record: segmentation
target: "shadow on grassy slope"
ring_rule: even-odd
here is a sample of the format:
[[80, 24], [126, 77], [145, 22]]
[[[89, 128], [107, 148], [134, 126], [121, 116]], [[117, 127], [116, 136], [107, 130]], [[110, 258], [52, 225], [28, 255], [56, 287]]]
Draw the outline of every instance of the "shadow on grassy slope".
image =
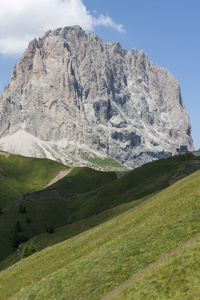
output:
[[[176, 157], [169, 159], [156, 161], [146, 164], [141, 167], [129, 172], [125, 175], [118, 179], [113, 181], [106, 185], [100, 188], [79, 196], [70, 200], [69, 201], [69, 211], [71, 219], [74, 221], [80, 220], [114, 207], [123, 203], [124, 203], [139, 199], [146, 196], [161, 190], [169, 186], [178, 180], [200, 169], [200, 158], [196, 159], [192, 154], [187, 156]], [[60, 190], [58, 185], [58, 190]]]
[[[49, 189], [56, 188], [64, 198], [62, 199], [49, 198], [31, 201], [26, 203], [27, 215], [19, 215], [18, 211], [18, 207], [13, 207], [5, 214], [0, 219], [5, 226], [3, 239], [6, 240], [7, 246], [11, 247], [11, 243], [8, 239], [9, 234], [17, 220], [21, 222], [24, 235], [30, 238], [39, 234], [44, 233], [44, 235], [36, 237], [37, 243], [40, 244], [39, 249], [63, 240], [104, 222], [129, 209], [129, 205], [119, 206], [118, 205], [130, 202], [134, 200], [135, 202], [131, 207], [135, 206], [145, 200], [142, 197], [154, 194], [170, 185], [174, 182], [200, 168], [200, 159], [190, 155], [188, 156], [175, 157], [170, 159], [157, 161], [147, 164], [128, 173], [117, 180], [115, 173], [103, 172], [96, 171], [88, 168], [76, 168], [62, 180], [49, 187]], [[55, 236], [45, 236], [46, 228], [52, 225], [56, 230]], [[13, 249], [5, 247], [4, 257]], [[9, 265], [4, 261], [0, 266], [1, 269]], [[31, 224], [26, 224], [26, 217], [31, 218]], [[64, 230], [57, 228], [69, 224]], [[41, 238], [45, 241], [40, 242]], [[135, 201], [141, 199], [141, 201]]]
[[19, 197], [27, 193], [28, 193], [40, 190], [57, 174], [59, 170], [68, 168], [61, 164], [51, 160], [45, 159], [30, 158], [16, 155], [11, 155], [7, 158], [0, 155], [0, 192], [0, 207], [3, 209], [10, 204]]
[[[158, 193], [144, 202], [143, 205], [135, 207], [115, 218], [101, 225], [42, 251], [26, 259], [21, 261], [8, 269], [0, 273], [0, 284], [2, 299], [12, 296], [16, 299], [63, 299], [100, 299], [105, 295], [129, 279], [135, 274], [185, 242], [199, 232], [200, 228], [199, 222], [200, 214], [199, 189], [200, 181], [200, 172], [196, 172], [188, 177], [176, 183], [172, 186]], [[194, 277], [197, 279], [196, 283], [199, 284], [199, 277]], [[190, 284], [186, 287], [190, 289]]]

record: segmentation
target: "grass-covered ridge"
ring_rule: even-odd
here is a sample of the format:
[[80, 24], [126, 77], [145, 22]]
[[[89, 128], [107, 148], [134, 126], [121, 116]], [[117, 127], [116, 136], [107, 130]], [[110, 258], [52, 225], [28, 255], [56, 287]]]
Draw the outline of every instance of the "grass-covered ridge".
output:
[[116, 160], [110, 157], [100, 157], [96, 155], [93, 153], [88, 153], [81, 151], [79, 151], [79, 157], [80, 157], [86, 161], [91, 165], [91, 167], [99, 169], [99, 168], [105, 171], [121, 171], [128, 170], [130, 169], [121, 164]]
[[[60, 170], [67, 169], [67, 167], [54, 161], [43, 159], [31, 158], [14, 155], [4, 156], [6, 155], [0, 155], [0, 206], [2, 214], [0, 216], [0, 238], [1, 242], [0, 247], [0, 260], [1, 260], [13, 252], [12, 240], [14, 233], [16, 222], [20, 221], [23, 228], [27, 227], [26, 218], [27, 220], [27, 214], [18, 214], [19, 207], [15, 206], [16, 200], [23, 195], [28, 193], [37, 191], [42, 189]], [[26, 232], [22, 232], [22, 235], [26, 235]], [[31, 224], [29, 228], [31, 231]], [[31, 212], [34, 213], [35, 210]]]
[[[92, 215], [97, 214], [121, 204], [136, 200], [161, 190], [169, 186], [178, 180], [200, 169], [200, 158], [197, 159], [193, 156], [176, 157], [166, 160], [158, 160], [144, 165], [127, 173], [123, 176], [97, 189], [94, 189], [87, 193], [83, 193], [72, 201], [69, 208], [73, 221], [77, 221], [91, 216]], [[55, 185], [58, 190], [60, 189], [60, 181]], [[71, 177], [70, 173], [67, 177]], [[67, 185], [65, 185], [66, 189]]]
[[5, 155], [0, 155], [0, 206], [2, 209], [10, 204], [15, 199], [27, 193], [40, 190], [57, 174], [59, 170], [68, 168], [61, 164], [51, 160], [45, 159], [30, 158], [17, 155], [9, 155], [9, 157], [3, 156]]
[[[200, 203], [199, 199], [200, 173], [199, 171], [179, 181], [170, 187], [161, 191], [134, 208], [107, 222], [68, 240], [41, 251], [0, 273], [0, 286], [2, 299], [8, 298], [17, 299], [100, 299], [107, 294], [128, 280], [135, 274], [190, 239], [200, 231]], [[185, 289], [179, 289], [179, 299], [185, 299]], [[193, 286], [187, 283], [187, 292], [189, 296]], [[199, 286], [199, 277], [195, 275], [195, 285]], [[164, 276], [165, 286], [170, 284]], [[159, 275], [166, 271], [161, 269]], [[197, 290], [195, 295], [200, 296]], [[189, 260], [193, 259], [189, 254]], [[194, 247], [199, 247], [199, 243]], [[197, 249], [192, 253], [197, 253]], [[167, 299], [163, 297], [157, 299]], [[180, 271], [177, 276], [181, 275]], [[156, 288], [155, 284], [152, 288]]]
[[[17, 239], [23, 242], [24, 238], [27, 239], [47, 231], [45, 229], [52, 225], [54, 228], [58, 228], [71, 222], [71, 217], [69, 211], [70, 203], [66, 200], [70, 197], [73, 198], [80, 193], [84, 193], [101, 186], [117, 178], [116, 173], [102, 172], [87, 168], [75, 168], [70, 174], [71, 177], [67, 177], [63, 184], [63, 180], [60, 180], [59, 188], [60, 196], [56, 199], [54, 195], [52, 197], [41, 199], [21, 203], [22, 207], [26, 207], [26, 213], [19, 213], [20, 204], [16, 205], [16, 200], [22, 195], [40, 190], [62, 169], [67, 169], [67, 167], [51, 160], [43, 159], [28, 158], [12, 155], [7, 158], [0, 156], [0, 164], [2, 171], [0, 175], [1, 183], [0, 189], [2, 214], [0, 216], [0, 226], [2, 229], [0, 233], [1, 244], [0, 249], [0, 261], [4, 259], [13, 252], [13, 243], [16, 238], [15, 229], [16, 223], [20, 221], [21, 227], [21, 232], [17, 233]], [[27, 217], [31, 221], [27, 224]], [[63, 186], [65, 187], [63, 191]]]
[[[22, 232], [18, 233], [21, 243], [21, 236], [32, 240], [33, 239], [39, 250], [74, 236], [86, 230], [103, 223], [139, 204], [146, 200], [145, 196], [148, 197], [169, 186], [174, 182], [200, 168], [200, 159], [189, 155], [182, 157], [156, 161], [148, 164], [129, 172], [118, 179], [115, 172], [104, 172], [98, 171], [88, 168], [75, 168], [65, 177], [46, 189], [47, 190], [57, 190], [60, 196], [56, 197], [54, 194], [48, 197], [22, 203], [26, 208], [27, 213], [23, 214], [19, 213], [19, 205], [15, 205], [19, 193], [13, 194], [3, 212], [0, 216], [0, 225], [3, 230], [0, 233], [1, 243], [0, 260], [5, 260], [0, 263], [0, 270], [6, 268], [18, 259], [16, 252], [11, 257], [7, 257], [13, 252], [14, 229], [17, 221], [21, 222]], [[40, 179], [42, 173], [50, 175], [50, 166], [52, 174], [57, 172], [57, 165], [60, 169], [64, 166], [57, 163], [54, 168], [54, 162], [45, 159], [41, 160], [36, 160], [35, 173], [33, 167], [32, 173], [28, 173], [27, 178], [22, 177], [24, 181], [17, 181], [17, 184], [21, 187], [25, 181], [33, 178], [37, 178], [38, 186], [34, 186], [35, 191], [39, 189], [39, 184], [44, 186], [46, 175]], [[51, 224], [56, 230], [55, 234], [50, 236], [45, 231]], [[27, 167], [27, 163], [22, 164], [23, 158], [19, 160], [14, 157], [14, 161], [17, 166], [18, 161], [23, 167]], [[33, 192], [33, 187], [27, 183], [28, 188], [23, 191]], [[19, 178], [24, 175], [22, 167], [22, 175], [19, 166], [17, 167]], [[25, 158], [25, 162], [32, 162], [28, 165], [34, 164], [34, 159], [29, 159]], [[15, 181], [15, 177], [12, 176], [8, 178], [8, 183], [10, 179]], [[41, 163], [39, 171], [36, 164]], [[27, 217], [32, 221], [27, 224]]]

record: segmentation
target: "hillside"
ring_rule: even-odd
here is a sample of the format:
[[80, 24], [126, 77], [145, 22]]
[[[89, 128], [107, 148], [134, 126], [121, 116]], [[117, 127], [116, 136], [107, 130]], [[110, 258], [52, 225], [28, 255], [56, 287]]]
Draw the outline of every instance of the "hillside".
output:
[[27, 193], [28, 193], [40, 190], [61, 170], [67, 169], [67, 167], [61, 164], [54, 161], [45, 159], [27, 158], [22, 156], [16, 155], [12, 155], [4, 152], [0, 152], [0, 206], [2, 209], [6, 209], [6, 207], [19, 197]]
[[[45, 198], [40, 198], [33, 201], [19, 203], [16, 201], [24, 195], [33, 193], [37, 196], [40, 192], [59, 171], [70, 169], [65, 166], [54, 161], [45, 159], [40, 159], [11, 155], [8, 157], [0, 155], [0, 165], [1, 169], [0, 174], [1, 185], [0, 186], [0, 206], [2, 214], [0, 216], [0, 225], [1, 229], [0, 234], [1, 243], [0, 250], [0, 262], [12, 253], [18, 246], [22, 242], [45, 231], [48, 227], [52, 225], [56, 228], [71, 223], [71, 217], [69, 213], [69, 204], [64, 197], [59, 195], [55, 190], [49, 192]], [[72, 179], [66, 179], [63, 184], [66, 185], [67, 183], [68, 195], [72, 197], [79, 193], [85, 193], [118, 178], [115, 173], [102, 172], [87, 168], [77, 168], [72, 171]], [[20, 222], [20, 230], [16, 231], [16, 224]], [[62, 179], [59, 187], [62, 189]]]
[[[200, 159], [191, 155], [156, 161], [143, 166], [127, 173], [122, 173], [118, 179], [116, 173], [112, 172], [102, 172], [87, 168], [75, 168], [66, 176], [52, 185], [40, 191], [34, 187], [38, 191], [33, 193], [33, 189], [29, 189], [32, 185], [32, 179], [37, 177], [37, 182], [41, 184], [43, 174], [47, 171], [50, 178], [50, 168], [52, 175], [59, 170], [55, 168], [64, 168], [64, 166], [48, 160], [36, 160], [35, 168], [30, 174], [27, 167], [26, 171], [30, 176], [23, 179], [21, 182], [17, 181], [19, 190], [23, 185], [23, 190], [30, 193], [22, 197], [19, 192], [13, 193], [12, 197], [6, 201], [7, 205], [2, 210], [3, 214], [0, 217], [0, 224], [2, 229], [0, 233], [1, 242], [2, 240], [0, 255], [1, 260], [0, 265], [0, 269], [4, 269], [14, 263], [20, 258], [16, 251], [10, 256], [14, 249], [15, 251], [19, 244], [28, 240], [33, 240], [39, 250], [69, 238], [105, 222], [140, 204], [146, 199], [152, 195], [169, 186], [178, 180], [200, 169]], [[34, 164], [34, 159], [25, 158], [16, 156], [10, 156], [9, 159], [3, 157], [4, 163], [4, 169], [8, 168], [5, 163], [10, 164], [10, 169], [15, 170], [14, 177], [17, 173], [17, 179], [23, 178], [24, 170], [27, 162]], [[16, 179], [10, 175], [10, 178], [4, 172], [1, 177], [5, 182], [5, 177], [8, 183], [12, 184]], [[54, 235], [49, 235], [46, 231], [49, 226], [53, 226], [56, 231]], [[17, 222], [20, 222], [21, 232], [15, 232]], [[25, 183], [31, 179], [31, 181], [25, 190]], [[12, 169], [10, 161], [10, 160], [15, 162]], [[20, 209], [25, 209], [25, 213], [21, 213]], [[37, 166], [40, 162], [40, 173]], [[4, 186], [1, 185], [0, 192]], [[43, 171], [48, 165], [47, 170]]]
[[[27, 218], [27, 214], [21, 214], [21, 217], [15, 216], [15, 212], [16, 210], [19, 216], [19, 207], [16, 207], [15, 204], [16, 200], [21, 196], [30, 192], [34, 192], [42, 189], [59, 171], [68, 169], [63, 165], [53, 161], [45, 159], [26, 158], [21, 156], [11, 155], [7, 153], [1, 153], [0, 158], [0, 206], [1, 210], [0, 221], [0, 238], [1, 242], [0, 249], [0, 261], [7, 256], [13, 251], [14, 235], [16, 222], [20, 220], [23, 217], [25, 223]], [[22, 234], [22, 241], [26, 235]]]
[[[48, 246], [59, 242], [74, 236], [106, 221], [139, 204], [144, 201], [143, 197], [154, 194], [172, 184], [178, 180], [194, 172], [200, 168], [200, 159], [191, 155], [186, 156], [176, 157], [170, 159], [157, 161], [147, 164], [128, 173], [118, 173], [124, 175], [119, 178], [113, 173], [96, 171], [88, 168], [75, 168], [66, 176], [44, 190], [38, 191], [41, 186], [42, 180], [44, 180], [42, 187], [50, 178], [50, 169], [52, 173], [51, 178], [59, 169], [67, 168], [62, 165], [49, 160], [24, 158], [19, 156], [11, 156], [8, 158], [1, 156], [2, 162], [1, 164], [5, 171], [1, 175], [2, 182], [7, 183], [7, 185], [1, 185], [0, 191], [4, 198], [8, 197], [5, 207], [1, 206], [3, 214], [0, 217], [0, 224], [2, 228], [0, 235], [2, 241], [0, 255], [1, 260], [0, 265], [0, 269], [4, 269], [20, 259], [16, 251], [10, 256], [20, 243], [24, 242], [32, 238], [38, 249], [43, 249]], [[52, 226], [57, 230], [53, 236], [45, 233], [48, 227]], [[13, 186], [13, 181], [18, 188], [18, 191], [6, 188], [9, 184]], [[20, 221], [21, 231], [16, 234], [16, 223]], [[19, 191], [23, 187], [24, 192], [30, 192], [27, 196], [22, 196]], [[33, 178], [38, 182], [38, 187], [32, 188]], [[26, 210], [24, 214], [20, 212], [21, 207]], [[34, 168], [27, 167], [27, 164], [34, 165]], [[29, 201], [23, 201], [28, 195]], [[14, 192], [10, 196], [10, 190]], [[47, 171], [49, 177], [46, 178]], [[8, 177], [6, 171], [10, 174]], [[124, 203], [125, 205], [119, 206]]]
[[[200, 298], [199, 283], [199, 231], [200, 205], [199, 198], [200, 170], [175, 183], [171, 186], [146, 198], [141, 198], [142, 202], [111, 220], [67, 240], [45, 249], [21, 261], [4, 271], [0, 272], [0, 279], [1, 299], [44, 299], [100, 299], [115, 290], [116, 294], [112, 295], [111, 299], [132, 299], [136, 295], [138, 299], [196, 299]], [[147, 269], [153, 263], [155, 267]], [[130, 279], [136, 276], [135, 281]], [[121, 286], [121, 290], [115, 289]], [[145, 270], [142, 275], [141, 270]], [[122, 285], [127, 282], [127, 286]]]

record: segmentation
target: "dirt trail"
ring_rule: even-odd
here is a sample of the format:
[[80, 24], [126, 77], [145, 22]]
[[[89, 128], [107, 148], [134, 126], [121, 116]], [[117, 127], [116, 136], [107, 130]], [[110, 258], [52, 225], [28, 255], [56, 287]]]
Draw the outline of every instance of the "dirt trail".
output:
[[10, 155], [10, 154], [6, 152], [0, 151], [0, 155], [4, 156], [8, 158]]
[[73, 169], [74, 168], [69, 168], [71, 169], [63, 170], [59, 171], [55, 177], [43, 188], [45, 188], [55, 183], [70, 173]]
[[192, 243], [194, 241], [200, 238], [200, 233], [198, 234], [197, 234], [190, 239], [179, 246], [173, 250], [172, 251], [156, 261], [152, 263], [147, 267], [143, 269], [137, 273], [123, 284], [117, 288], [113, 290], [102, 298], [101, 300], [109, 300], [118, 293], [122, 291], [130, 285], [149, 273], [160, 267], [160, 265], [166, 262], [167, 262], [168, 259], [179, 252], [185, 247]]
[[[0, 151], [0, 155], [3, 156], [7, 157], [7, 159], [10, 155], [10, 154], [6, 152]], [[3, 172], [4, 172], [2, 168], [0, 166], [0, 171]]]

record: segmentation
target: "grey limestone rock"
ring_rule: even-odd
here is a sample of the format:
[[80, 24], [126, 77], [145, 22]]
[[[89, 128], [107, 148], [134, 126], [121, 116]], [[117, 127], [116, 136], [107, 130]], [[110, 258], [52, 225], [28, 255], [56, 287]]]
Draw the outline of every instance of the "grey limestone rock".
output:
[[190, 121], [183, 102], [179, 85], [177, 81], [170, 72], [149, 61], [147, 56], [141, 49], [139, 52], [135, 49], [128, 51], [122, 48], [119, 42], [113, 43], [104, 43], [99, 36], [85, 32], [78, 26], [61, 28], [47, 32], [42, 38], [31, 41], [12, 73], [10, 84], [5, 88], [0, 98], [0, 137], [8, 136], [18, 131], [23, 130], [44, 141], [50, 141], [57, 142], [63, 139], [74, 142], [78, 146], [84, 145], [106, 156], [114, 158], [123, 164], [131, 168], [160, 157], [163, 152], [174, 151], [181, 144], [187, 145], [189, 149], [193, 149]]

